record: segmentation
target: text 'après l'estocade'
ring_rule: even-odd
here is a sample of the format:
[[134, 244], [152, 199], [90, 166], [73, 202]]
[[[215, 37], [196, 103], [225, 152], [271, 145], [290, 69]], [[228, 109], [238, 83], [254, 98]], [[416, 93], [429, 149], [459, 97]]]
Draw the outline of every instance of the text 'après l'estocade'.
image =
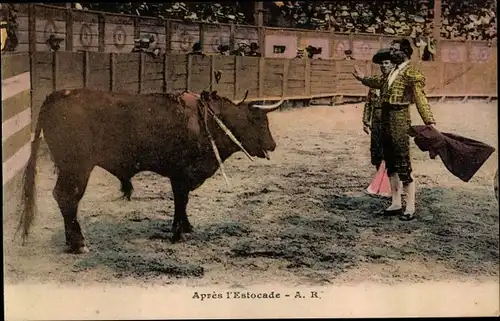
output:
[[208, 293], [198, 292], [194, 292], [192, 299], [196, 299], [202, 301], [206, 300], [241, 299], [321, 299], [321, 295], [323, 291], [295, 291], [295, 293], [282, 293], [273, 291], [267, 292], [236, 291], [217, 292], [216, 291]]

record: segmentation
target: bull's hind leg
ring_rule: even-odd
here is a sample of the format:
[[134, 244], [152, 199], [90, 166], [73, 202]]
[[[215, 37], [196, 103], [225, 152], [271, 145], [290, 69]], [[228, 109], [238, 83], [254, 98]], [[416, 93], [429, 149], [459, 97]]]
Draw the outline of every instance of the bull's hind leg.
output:
[[123, 193], [122, 198], [127, 200], [130, 201], [131, 201], [131, 195], [133, 190], [133, 186], [130, 179], [120, 178], [121, 186], [121, 192]]
[[175, 209], [174, 218], [172, 226], [172, 233], [173, 233], [171, 241], [174, 243], [180, 240], [182, 233], [188, 233], [192, 232], [192, 227], [187, 217], [186, 208], [188, 203], [189, 195], [189, 189], [187, 185], [182, 179], [171, 179], [171, 184], [174, 196]]
[[58, 205], [64, 220], [66, 243], [69, 247], [68, 251], [74, 253], [86, 253], [88, 250], [85, 244], [80, 225], [77, 219], [78, 205], [85, 192], [91, 171], [90, 169], [76, 171], [60, 170], [56, 184], [53, 191], [53, 195]]

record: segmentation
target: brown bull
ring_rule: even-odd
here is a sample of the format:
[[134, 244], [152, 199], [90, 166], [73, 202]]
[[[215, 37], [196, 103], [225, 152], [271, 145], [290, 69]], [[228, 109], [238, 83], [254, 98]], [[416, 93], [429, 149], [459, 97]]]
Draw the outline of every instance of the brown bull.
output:
[[137, 94], [115, 93], [84, 89], [56, 91], [48, 96], [41, 107], [30, 158], [25, 174], [24, 189], [24, 208], [21, 215], [20, 226], [23, 231], [23, 240], [27, 237], [35, 215], [35, 180], [36, 158], [42, 129], [59, 177], [52, 192], [64, 219], [66, 242], [71, 252], [82, 253], [87, 251], [77, 216], [79, 202], [84, 195], [91, 172], [95, 166], [101, 167], [120, 179], [123, 188], [135, 174], [144, 171], [151, 171], [170, 179], [174, 197], [175, 208], [171, 242], [179, 241], [182, 233], [191, 233], [192, 228], [186, 213], [189, 193], [200, 186], [218, 170], [219, 164], [211, 144], [211, 133], [222, 162], [240, 149], [216, 121], [213, 114], [218, 117], [251, 156], [265, 158], [277, 146], [269, 130], [267, 113], [278, 108], [281, 102], [270, 106], [259, 106], [241, 102], [236, 103], [213, 92], [202, 92], [201, 96], [193, 93], [185, 93], [180, 95], [166, 94]]

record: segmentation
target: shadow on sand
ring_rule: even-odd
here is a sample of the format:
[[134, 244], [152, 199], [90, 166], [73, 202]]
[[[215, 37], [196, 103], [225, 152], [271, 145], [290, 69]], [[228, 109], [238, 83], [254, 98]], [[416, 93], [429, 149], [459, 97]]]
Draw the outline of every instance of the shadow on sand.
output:
[[[413, 260], [435, 261], [464, 274], [483, 274], [496, 275], [498, 271], [499, 239], [499, 220], [497, 202], [482, 190], [476, 191], [458, 189], [422, 188], [417, 195], [418, 219], [408, 222], [401, 221], [396, 217], [381, 217], [373, 215], [387, 206], [390, 200], [367, 196], [325, 195], [321, 203], [322, 211], [277, 217], [263, 228], [258, 219], [249, 217], [237, 222], [224, 222], [208, 225], [194, 226], [194, 232], [186, 237], [181, 243], [171, 244], [169, 240], [171, 220], [154, 220], [144, 216], [125, 218], [117, 222], [103, 216], [94, 221], [85, 220], [82, 225], [90, 242], [91, 252], [77, 261], [74, 268], [79, 271], [103, 266], [115, 271], [117, 276], [127, 275], [139, 277], [163, 274], [181, 277], [202, 277], [207, 267], [216, 264], [252, 264], [258, 260], [280, 260], [282, 268], [292, 271], [306, 270], [337, 275], [363, 262], [379, 262]], [[63, 230], [53, 237], [58, 246], [64, 243]]]

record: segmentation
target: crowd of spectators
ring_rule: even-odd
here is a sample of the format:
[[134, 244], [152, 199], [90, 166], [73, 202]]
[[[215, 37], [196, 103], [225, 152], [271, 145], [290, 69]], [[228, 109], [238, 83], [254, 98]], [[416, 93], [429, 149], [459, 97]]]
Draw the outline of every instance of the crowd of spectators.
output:
[[[318, 30], [331, 30], [335, 32], [350, 33], [365, 33], [415, 37], [422, 36], [427, 37], [433, 33], [434, 5], [433, 0], [399, 0], [341, 1], [309, 2], [293, 1], [266, 3], [269, 14], [266, 18], [266, 24], [270, 26]], [[496, 39], [496, 2], [492, 0], [468, 0], [460, 1], [442, 0], [441, 23], [441, 36], [448, 39], [465, 40], [491, 40]]]
[[483, 0], [465, 0], [458, 2], [454, 2], [450, 0], [443, 0], [442, 5], [442, 21], [441, 36], [448, 39], [463, 40], [491, 40], [496, 39], [496, 2]]
[[[434, 0], [360, 0], [356, 1], [339, 0], [335, 1], [284, 1], [264, 2], [264, 25], [274, 27], [331, 31], [341, 33], [359, 33], [411, 37], [415, 46], [423, 60], [432, 60], [436, 49], [436, 41], [434, 37]], [[247, 24], [255, 24], [254, 2], [220, 1], [218, 2], [182, 2], [160, 3], [87, 3], [73, 4], [79, 9], [85, 9], [116, 12], [144, 16], [155, 16], [166, 19], [174, 19], [197, 22]], [[440, 36], [446, 39], [459, 40], [486, 40], [491, 44], [496, 38], [496, 0], [465, 0], [461, 1], [441, 0], [441, 19]]]
[[[433, 34], [434, 0], [360, 0], [356, 1], [339, 0], [335, 1], [284, 1], [264, 2], [264, 25], [278, 27], [317, 30], [329, 30], [341, 33], [366, 33], [398, 36], [429, 37]], [[235, 1], [221, 1], [217, 2], [182, 2], [160, 3], [86, 3], [74, 4], [84, 9], [109, 11], [146, 16], [156, 16], [167, 19], [175, 19], [216, 23], [255, 24], [254, 6], [253, 2]], [[461, 1], [441, 0], [441, 36], [448, 39], [461, 40], [496, 40], [496, 0], [465, 0]]]
[[84, 3], [80, 3], [83, 9], [87, 8], [91, 10], [107, 11], [144, 16], [153, 16], [168, 19], [214, 23], [253, 24], [253, 2], [243, 2], [223, 1], [221, 2], [177, 2], [155, 3]]

